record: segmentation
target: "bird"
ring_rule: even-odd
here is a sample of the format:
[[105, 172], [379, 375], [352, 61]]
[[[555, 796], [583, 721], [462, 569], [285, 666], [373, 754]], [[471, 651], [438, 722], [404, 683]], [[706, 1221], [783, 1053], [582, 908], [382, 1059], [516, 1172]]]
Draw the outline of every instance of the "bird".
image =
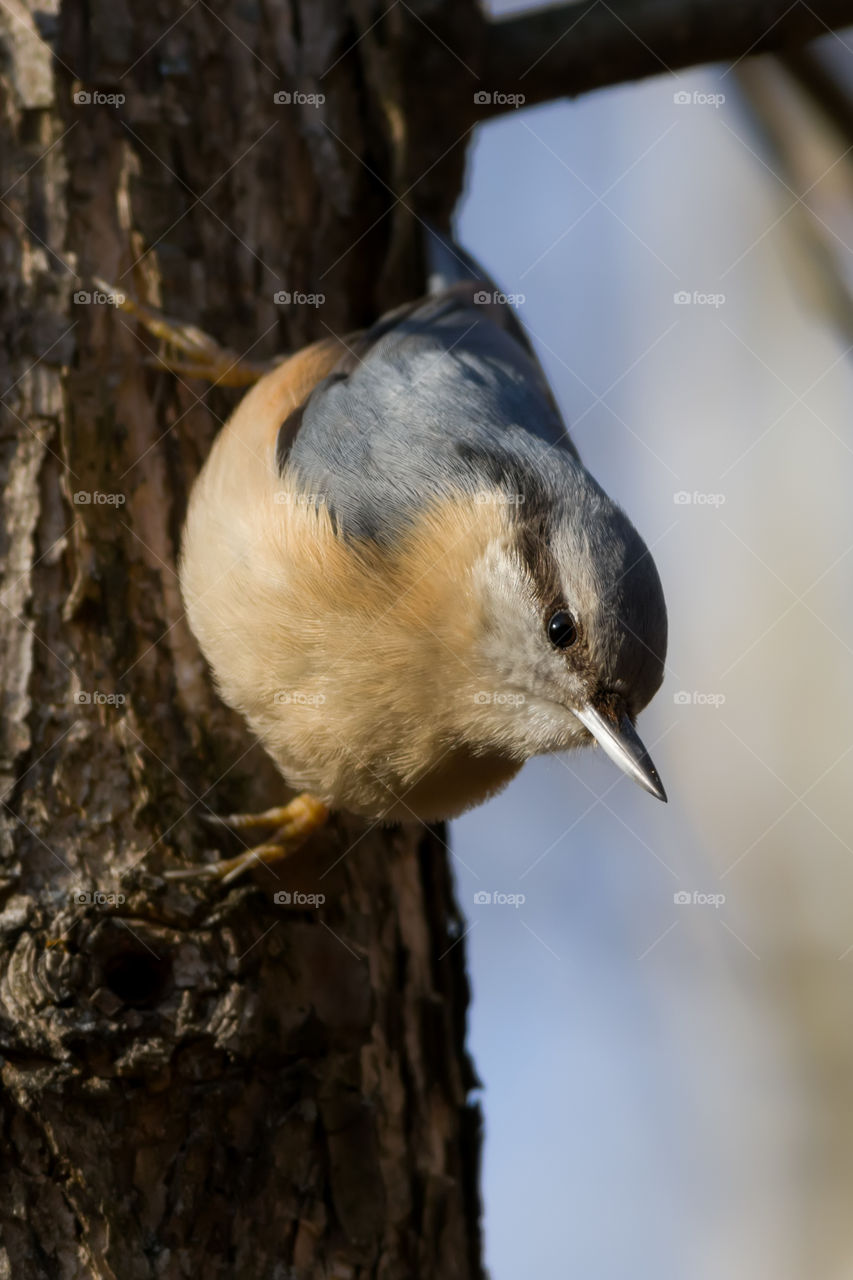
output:
[[[598, 744], [618, 767], [663, 802], [667, 795], [634, 723], [663, 682], [668, 614], [653, 556], [629, 519], [584, 467], [516, 312], [482, 268], [448, 236], [432, 231], [430, 291], [353, 334], [326, 337], [284, 359], [253, 384], [218, 435], [191, 492], [181, 543], [179, 577], [187, 618], [223, 700], [243, 716], [297, 797], [260, 815], [231, 815], [220, 820], [239, 832], [269, 827], [271, 836], [235, 858], [195, 869], [231, 881], [253, 863], [285, 858], [338, 810], [385, 823], [450, 820], [502, 790], [530, 757]], [[203, 360], [204, 344], [192, 330], [192, 359]]]

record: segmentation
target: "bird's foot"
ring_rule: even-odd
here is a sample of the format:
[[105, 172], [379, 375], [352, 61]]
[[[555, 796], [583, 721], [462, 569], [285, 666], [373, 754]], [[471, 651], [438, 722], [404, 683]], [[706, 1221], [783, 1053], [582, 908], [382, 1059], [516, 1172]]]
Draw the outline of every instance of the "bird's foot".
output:
[[159, 310], [120, 293], [116, 287], [96, 277], [95, 282], [99, 288], [121, 300], [115, 304], [133, 317], [150, 333], [165, 343], [165, 351], [149, 363], [168, 367], [174, 373], [228, 387], [245, 387], [253, 384], [273, 368], [276, 362], [253, 362], [218, 344], [215, 339], [198, 327], [169, 316]]
[[270, 809], [258, 814], [238, 814], [221, 817], [211, 816], [207, 820], [217, 825], [226, 827], [239, 833], [259, 829], [268, 829], [271, 833], [270, 839], [250, 848], [233, 858], [210, 864], [165, 872], [165, 878], [173, 880], [205, 878], [229, 884], [255, 865], [268, 865], [286, 858], [298, 849], [312, 834], [326, 823], [330, 812], [327, 806], [308, 793], [297, 795], [288, 805]]

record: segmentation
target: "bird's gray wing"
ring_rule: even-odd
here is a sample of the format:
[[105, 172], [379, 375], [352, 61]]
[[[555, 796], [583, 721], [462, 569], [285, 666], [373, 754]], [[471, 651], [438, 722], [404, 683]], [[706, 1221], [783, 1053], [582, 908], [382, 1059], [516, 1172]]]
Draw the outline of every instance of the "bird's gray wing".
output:
[[549, 467], [577, 458], [544, 376], [509, 306], [474, 301], [486, 291], [473, 282], [465, 282], [391, 313], [348, 343], [350, 351], [281, 429], [278, 454], [280, 468], [294, 471], [303, 490], [326, 502], [343, 536], [384, 540], [415, 519], [426, 503], [456, 488], [472, 493], [495, 488], [526, 494], [542, 486]]

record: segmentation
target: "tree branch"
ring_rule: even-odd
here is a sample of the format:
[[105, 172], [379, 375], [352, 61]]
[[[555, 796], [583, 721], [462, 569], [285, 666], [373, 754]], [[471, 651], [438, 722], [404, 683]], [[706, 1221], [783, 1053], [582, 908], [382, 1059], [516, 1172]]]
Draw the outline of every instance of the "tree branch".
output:
[[796, 49], [783, 55], [781, 61], [786, 70], [842, 136], [849, 141], [853, 141], [853, 99], [846, 85], [835, 76], [827, 62], [816, 53], [805, 49]]
[[[790, 273], [810, 307], [835, 327], [848, 353], [853, 345], [853, 294], [847, 282], [845, 265], [838, 251], [839, 240], [827, 217], [827, 208], [820, 204], [815, 176], [824, 166], [820, 144], [821, 126], [805, 115], [779, 65], [771, 61], [764, 64], [746, 64], [737, 71], [738, 82], [773, 169], [790, 191], [803, 193], [791, 215], [798, 239], [799, 252], [788, 255]], [[786, 58], [782, 66], [795, 76], [808, 101], [821, 107], [827, 120], [835, 127], [851, 126], [850, 105], [843, 88], [817, 59], [789, 63]]]
[[650, 76], [669, 73], [701, 63], [724, 61], [732, 64], [748, 54], [791, 49], [831, 30], [853, 24], [852, 0], [794, 0], [742, 0], [727, 4], [720, 0], [583, 0], [579, 3], [554, 6], [488, 24], [482, 89], [491, 93], [493, 102], [485, 105], [485, 114], [500, 114], [516, 104], [493, 100], [496, 96], [522, 94], [526, 106]]

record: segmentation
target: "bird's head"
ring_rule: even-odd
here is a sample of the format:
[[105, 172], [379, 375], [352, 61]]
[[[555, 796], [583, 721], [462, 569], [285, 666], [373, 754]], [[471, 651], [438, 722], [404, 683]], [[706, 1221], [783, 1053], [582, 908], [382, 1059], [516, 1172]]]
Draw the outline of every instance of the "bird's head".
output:
[[633, 724], [662, 683], [667, 635], [667, 617], [661, 584], [651, 554], [629, 520], [573, 458], [562, 456], [551, 480], [517, 484], [517, 493], [497, 489], [494, 501], [506, 500], [502, 536], [491, 539], [471, 567], [471, 603], [476, 620], [469, 653], [472, 686], [469, 735], [486, 745], [506, 750], [518, 758], [589, 744], [593, 738], [619, 767], [659, 799], [667, 799], [661, 782]]

